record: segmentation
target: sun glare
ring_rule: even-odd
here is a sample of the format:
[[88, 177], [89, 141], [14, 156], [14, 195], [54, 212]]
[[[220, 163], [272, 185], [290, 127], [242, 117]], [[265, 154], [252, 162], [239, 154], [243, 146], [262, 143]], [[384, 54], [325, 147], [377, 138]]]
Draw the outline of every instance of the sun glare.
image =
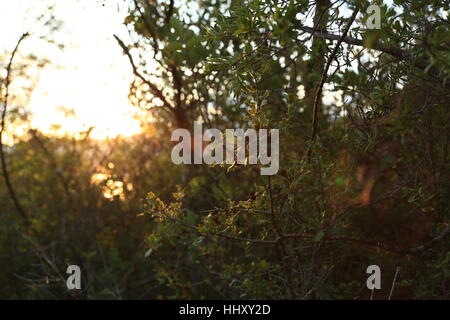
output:
[[[19, 37], [25, 27], [14, 22], [25, 20], [28, 11], [23, 8], [56, 3], [55, 15], [64, 22], [56, 37], [67, 47], [61, 51], [54, 48], [46, 48], [41, 42], [30, 39], [22, 54], [38, 52], [44, 54], [52, 63], [42, 69], [27, 108], [31, 112], [30, 125], [48, 134], [77, 136], [82, 132], [90, 129], [90, 136], [95, 139], [113, 138], [119, 136], [131, 136], [140, 132], [141, 128], [136, 116], [137, 109], [128, 102], [129, 84], [132, 80], [129, 63], [112, 36], [116, 33], [126, 38], [127, 32], [122, 23], [125, 12], [116, 6], [106, 3], [102, 5], [98, 1], [84, 0], [67, 0], [63, 3], [47, 0], [42, 1], [38, 4], [30, 0], [19, 0], [16, 5], [6, 5], [4, 14], [6, 21], [0, 22], [0, 26], [12, 25], [17, 27], [16, 33]], [[0, 40], [0, 44], [7, 48], [11, 46], [12, 39]]]

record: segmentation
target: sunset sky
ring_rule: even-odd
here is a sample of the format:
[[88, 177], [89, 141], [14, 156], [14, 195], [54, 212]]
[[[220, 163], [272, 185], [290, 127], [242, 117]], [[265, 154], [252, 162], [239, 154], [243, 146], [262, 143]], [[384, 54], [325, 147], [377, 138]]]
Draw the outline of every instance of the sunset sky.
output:
[[[123, 22], [126, 12], [125, 1], [120, 9], [116, 2], [89, 0], [66, 0], [62, 1], [46, 0], [13, 0], [15, 1], [0, 1], [0, 28], [9, 32], [2, 32], [0, 39], [0, 52], [12, 51], [19, 37], [31, 28], [34, 35], [22, 43], [20, 53], [23, 55], [32, 53], [50, 60], [51, 64], [41, 70], [38, 83], [32, 94], [28, 109], [32, 114], [31, 127], [48, 132], [52, 125], [58, 125], [70, 134], [95, 126], [91, 136], [98, 139], [120, 135], [129, 136], [140, 131], [139, 122], [133, 118], [136, 108], [129, 105], [128, 100], [129, 83], [132, 79], [131, 67], [112, 35], [117, 34], [127, 40], [128, 34]], [[36, 17], [47, 11], [46, 7], [56, 2], [54, 14], [63, 23], [61, 28], [54, 36], [57, 41], [65, 45], [65, 49], [59, 50], [57, 46], [48, 44], [38, 38], [45, 29], [40, 22], [36, 24]], [[61, 107], [75, 110], [75, 117], [66, 118]]]

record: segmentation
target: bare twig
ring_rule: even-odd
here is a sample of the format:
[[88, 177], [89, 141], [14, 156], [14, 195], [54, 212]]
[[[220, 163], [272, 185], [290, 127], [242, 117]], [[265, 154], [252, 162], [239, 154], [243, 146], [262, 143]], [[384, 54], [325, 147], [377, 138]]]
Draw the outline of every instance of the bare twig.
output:
[[161, 90], [158, 89], [157, 86], [148, 80], [139, 72], [128, 47], [125, 44], [117, 35], [113, 35], [116, 40], [123, 50], [125, 54], [128, 58], [132, 67], [133, 71], [134, 74], [146, 84], [148, 85], [151, 90], [153, 95], [157, 97], [163, 102], [165, 107], [170, 110], [173, 109], [171, 105], [167, 100]]
[[396, 270], [392, 284], [392, 285], [388, 299], [389, 300], [391, 300], [392, 295], [394, 290], [397, 277], [400, 270], [400, 267], [397, 267]]
[[[329, 40], [340, 41], [351, 45], [355, 45], [365, 47], [363, 40], [354, 38], [347, 36], [342, 37], [341, 35], [318, 31], [313, 28], [304, 26], [300, 26], [296, 28], [298, 29], [311, 34], [317, 37]], [[397, 58], [401, 59], [405, 59], [411, 57], [411, 52], [392, 46], [387, 46], [380, 43], [375, 43], [371, 49], [387, 53]]]
[[327, 75], [330, 66], [336, 55], [350, 28], [358, 13], [358, 9], [353, 12], [353, 13], [343, 33], [336, 44], [328, 60], [324, 70], [322, 74], [321, 80], [317, 89], [314, 103], [312, 125], [310, 141], [311, 143], [308, 149], [308, 159], [310, 159], [312, 150], [312, 144], [314, 141], [317, 131], [317, 120], [319, 104], [322, 95], [322, 91]]
[[[390, 45], [385, 45], [379, 42], [377, 42], [370, 47], [365, 44], [363, 40], [354, 38], [348, 36], [342, 37], [336, 34], [325, 32], [318, 31], [313, 28], [304, 26], [298, 26], [297, 29], [311, 34], [316, 37], [336, 41], [342, 39], [341, 43], [343, 42], [352, 45], [360, 46], [364, 48], [371, 49], [385, 53], [390, 55], [401, 60], [404, 60], [412, 58], [412, 51], [404, 50], [394, 46]], [[423, 60], [413, 61], [414, 66], [425, 71], [428, 67], [428, 71], [431, 75], [435, 76], [441, 72], [434, 67], [429, 68], [429, 63]]]
[[450, 226], [440, 234], [426, 243], [422, 245], [416, 247], [409, 250], [409, 253], [413, 254], [425, 251], [431, 247], [435, 245], [441, 241], [446, 237], [450, 235]]
[[6, 123], [6, 118], [8, 105], [9, 95], [9, 89], [11, 81], [11, 71], [14, 59], [18, 51], [19, 47], [21, 43], [25, 38], [29, 36], [29, 33], [24, 33], [19, 39], [11, 55], [9, 62], [7, 66], [5, 83], [4, 106], [1, 118], [0, 141], [0, 158], [2, 167], [3, 177], [9, 194], [15, 206], [17, 211], [21, 216], [28, 227], [29, 223], [29, 218], [27, 214], [20, 203], [17, 197], [14, 189], [11, 183], [9, 173], [7, 167], [5, 156], [3, 148], [3, 137], [5, 129]]
[[145, 8], [143, 12], [137, 0], [135, 0], [133, 1], [137, 12], [140, 14], [146, 28], [153, 40], [152, 46], [154, 51], [154, 55], [156, 55], [159, 51], [158, 44], [158, 40], [157, 38], [154, 30], [145, 16]]

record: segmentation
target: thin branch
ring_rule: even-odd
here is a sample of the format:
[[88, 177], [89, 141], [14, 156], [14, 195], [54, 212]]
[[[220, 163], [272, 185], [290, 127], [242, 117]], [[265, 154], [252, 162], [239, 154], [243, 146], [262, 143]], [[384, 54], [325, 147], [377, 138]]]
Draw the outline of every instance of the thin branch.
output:
[[396, 269], [396, 273], [395, 273], [392, 285], [388, 299], [389, 300], [391, 300], [392, 295], [394, 290], [397, 277], [400, 270], [400, 267], [397, 267]]
[[322, 91], [327, 75], [329, 69], [338, 51], [340, 46], [347, 34], [351, 26], [357, 15], [359, 10], [357, 8], [353, 13], [342, 35], [339, 39], [327, 62], [320, 81], [318, 89], [317, 89], [314, 103], [312, 124], [311, 135], [310, 139], [311, 143], [308, 149], [308, 159], [310, 159], [312, 150], [312, 144], [315, 138], [317, 131], [317, 120], [319, 104], [322, 95]]
[[1, 118], [0, 141], [0, 158], [2, 167], [3, 177], [9, 194], [15, 206], [17, 211], [21, 216], [28, 227], [29, 223], [29, 218], [27, 214], [20, 203], [17, 197], [14, 189], [11, 183], [9, 173], [7, 167], [5, 156], [3, 148], [3, 137], [5, 129], [6, 123], [6, 118], [8, 105], [9, 95], [9, 89], [11, 81], [11, 71], [14, 59], [18, 51], [19, 47], [21, 43], [25, 38], [29, 36], [29, 33], [24, 33], [19, 39], [11, 55], [9, 62], [7, 66], [7, 72], [5, 82], [4, 106]]
[[129, 49], [125, 44], [117, 35], [113, 35], [116, 40], [123, 50], [125, 54], [128, 58], [132, 67], [133, 71], [134, 74], [146, 84], [151, 88], [152, 94], [159, 98], [169, 110], [174, 109], [171, 105], [166, 99], [162, 92], [157, 87], [157, 86], [148, 80], [139, 72], [135, 63], [132, 57]]
[[315, 36], [315, 37], [319, 37], [324, 39], [336, 41], [340, 41], [351, 45], [355, 45], [383, 52], [391, 55], [397, 58], [401, 59], [405, 59], [411, 57], [411, 52], [392, 46], [387, 46], [382, 44], [378, 42], [373, 45], [373, 47], [369, 48], [364, 44], [363, 40], [350, 37], [345, 35], [344, 37], [340, 35], [327, 32], [318, 31], [313, 28], [304, 26], [298, 26], [297, 29], [311, 34]]
[[134, 4], [136, 9], [139, 13], [143, 21], [145, 26], [153, 40], [153, 42], [152, 46], [154, 50], [154, 55], [156, 55], [159, 51], [157, 38], [155, 32], [151, 26], [149, 22], [145, 16], [145, 10], [143, 13], [142, 11], [137, 0], [134, 0]]
[[170, 0], [170, 2], [167, 10], [166, 13], [165, 23], [168, 25], [169, 24], [173, 13], [174, 5], [174, 0]]
[[[362, 47], [368, 49], [376, 50], [390, 55], [401, 60], [404, 60], [412, 58], [414, 52], [410, 51], [404, 50], [395, 46], [389, 45], [385, 45], [379, 42], [377, 42], [370, 47], [365, 44], [363, 40], [353, 38], [348, 36], [342, 37], [339, 35], [326, 32], [317, 31], [313, 28], [304, 26], [297, 26], [297, 29], [311, 34], [317, 37], [330, 40], [337, 41], [341, 40], [341, 42]], [[423, 60], [413, 62], [414, 66], [424, 71], [428, 69], [428, 72], [435, 77], [441, 72], [434, 67], [429, 68], [429, 63]]]
[[423, 245], [418, 246], [409, 250], [409, 252], [413, 254], [425, 251], [426, 250], [435, 245], [441, 241], [446, 237], [450, 235], [450, 226], [440, 234]]

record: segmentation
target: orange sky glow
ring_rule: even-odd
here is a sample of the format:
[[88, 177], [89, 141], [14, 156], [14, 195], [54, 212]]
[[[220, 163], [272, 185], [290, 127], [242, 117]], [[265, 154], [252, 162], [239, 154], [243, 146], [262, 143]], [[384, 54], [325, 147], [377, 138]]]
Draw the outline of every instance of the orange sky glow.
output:
[[[90, 136], [97, 139], [113, 138], [119, 135], [130, 136], [141, 131], [139, 121], [135, 118], [139, 110], [128, 103], [129, 85], [133, 78], [130, 65], [112, 35], [117, 34], [127, 39], [128, 34], [123, 22], [126, 12], [125, 5], [121, 8], [113, 1], [75, 0], [56, 1], [52, 0], [15, 0], [0, 2], [0, 28], [10, 30], [0, 38], [0, 53], [10, 52], [21, 34], [31, 28], [35, 32], [32, 37], [23, 42], [18, 59], [30, 53], [49, 60], [49, 64], [39, 71], [39, 76], [26, 108], [31, 115], [29, 125], [46, 133], [77, 135], [77, 133], [95, 126]], [[54, 36], [58, 41], [66, 46], [61, 51], [54, 45], [49, 44], [39, 39], [39, 30], [42, 26], [34, 26], [35, 17], [45, 12], [47, 7], [55, 3], [54, 15], [64, 23]], [[11, 85], [12, 90], [20, 85], [20, 78]], [[20, 134], [22, 128], [16, 127], [16, 133]]]

